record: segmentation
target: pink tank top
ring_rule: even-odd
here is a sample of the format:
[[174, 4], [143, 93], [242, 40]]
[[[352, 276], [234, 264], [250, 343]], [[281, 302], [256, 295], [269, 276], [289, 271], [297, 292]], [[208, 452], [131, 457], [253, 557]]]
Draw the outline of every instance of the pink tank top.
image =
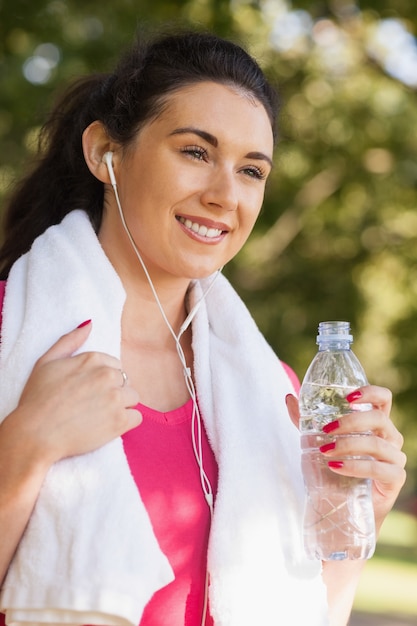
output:
[[[191, 430], [192, 400], [176, 410], [164, 413], [139, 405], [143, 418], [142, 424], [122, 436], [126, 454], [132, 473], [152, 522], [155, 534], [162, 550], [166, 554], [175, 573], [175, 580], [154, 595], [145, 610], [140, 626], [200, 626], [203, 607], [207, 549], [210, 526], [210, 513], [201, 487], [199, 471], [192, 446]], [[217, 465], [204, 430], [202, 442], [204, 468], [215, 495], [217, 484]], [[213, 624], [209, 617], [205, 621], [206, 626]]]

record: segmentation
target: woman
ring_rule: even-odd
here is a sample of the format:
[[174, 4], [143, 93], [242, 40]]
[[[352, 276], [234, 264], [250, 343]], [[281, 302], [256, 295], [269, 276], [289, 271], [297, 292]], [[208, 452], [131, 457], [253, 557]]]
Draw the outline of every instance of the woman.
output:
[[[166, 625], [199, 625], [290, 624], [346, 625], [361, 567], [357, 562], [315, 564], [304, 557], [300, 537], [303, 492], [298, 453], [298, 436], [285, 408], [285, 397], [294, 423], [298, 421], [297, 404], [288, 373], [263, 340], [244, 306], [219, 271], [246, 242], [259, 213], [272, 164], [277, 98], [256, 63], [238, 46], [208, 34], [184, 33], [134, 45], [111, 75], [92, 76], [75, 84], [62, 98], [45, 127], [45, 147], [36, 169], [21, 183], [6, 212], [6, 240], [0, 254], [6, 286], [2, 320], [0, 460], [0, 577], [3, 581], [0, 605], [9, 622]], [[373, 478], [375, 512], [378, 529], [394, 502], [405, 479], [402, 438], [389, 418], [391, 399], [389, 391], [373, 386], [362, 388], [360, 400], [374, 405], [357, 424], [353, 415], [344, 417], [335, 433], [373, 430], [365, 453], [375, 458], [364, 467], [348, 463], [334, 472]], [[353, 437], [344, 452], [355, 455], [357, 443]], [[326, 453], [329, 460], [338, 456], [337, 448]]]

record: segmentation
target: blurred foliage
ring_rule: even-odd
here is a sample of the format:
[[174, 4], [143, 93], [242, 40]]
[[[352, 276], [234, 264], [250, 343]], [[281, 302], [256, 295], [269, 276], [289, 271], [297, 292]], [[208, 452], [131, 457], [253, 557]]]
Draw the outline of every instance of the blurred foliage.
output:
[[276, 152], [276, 166], [268, 187], [264, 209], [249, 243], [225, 270], [249, 306], [261, 328], [281, 358], [290, 363], [301, 378], [316, 349], [315, 338], [318, 322], [327, 319], [350, 319], [356, 341], [355, 348], [372, 382], [392, 388], [395, 397], [394, 416], [405, 436], [409, 463], [408, 493], [417, 488], [417, 415], [413, 407], [417, 392], [417, 101], [417, 4], [414, 0], [334, 1], [234, 0], [119, 0], [114, 4], [85, 0], [0, 0], [0, 200], [23, 170], [24, 164], [35, 150], [38, 129], [57, 89], [78, 74], [110, 68], [124, 46], [128, 44], [137, 28], [162, 27], [167, 21], [202, 25], [224, 36], [239, 38], [257, 58], [271, 79], [278, 84], [282, 99], [279, 141]]

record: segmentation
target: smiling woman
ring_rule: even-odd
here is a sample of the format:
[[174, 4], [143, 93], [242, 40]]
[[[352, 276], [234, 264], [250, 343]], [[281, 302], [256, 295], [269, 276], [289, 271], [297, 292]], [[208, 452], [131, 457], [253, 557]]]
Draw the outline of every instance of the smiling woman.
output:
[[[261, 209], [267, 176], [270, 171], [273, 147], [273, 135], [270, 121], [263, 105], [235, 87], [206, 81], [176, 90], [166, 102], [163, 113], [144, 126], [133, 146], [127, 151], [116, 142], [110, 140], [103, 125], [96, 121], [84, 131], [83, 140], [87, 163], [92, 173], [104, 183], [109, 183], [109, 174], [101, 156], [108, 150], [112, 151], [113, 167], [123, 213], [132, 236], [155, 283], [176, 277], [179, 289], [186, 290], [190, 279], [208, 276], [226, 263], [239, 251], [249, 235]], [[104, 200], [105, 208], [98, 238], [121, 278], [126, 271], [137, 275], [137, 260], [134, 251], [127, 244], [125, 232], [117, 211], [114, 193], [108, 187]], [[141, 273], [134, 279], [147, 281]]]
[[[267, 177], [271, 171], [277, 99], [257, 63], [240, 46], [206, 33], [186, 32], [134, 43], [112, 73], [84, 78], [72, 85], [57, 104], [45, 126], [43, 150], [36, 165], [11, 196], [6, 215], [6, 241], [0, 250], [2, 306], [0, 368], [0, 607], [9, 623], [91, 624], [113, 626], [271, 626], [285, 621], [287, 626], [345, 626], [361, 566], [357, 563], [324, 564], [308, 560], [301, 547], [303, 489], [293, 376], [267, 345], [242, 301], [219, 270], [243, 247], [261, 209]], [[344, 434], [366, 429], [373, 432], [368, 445], [378, 527], [389, 511], [404, 480], [402, 440], [389, 418], [390, 393], [377, 387], [363, 387], [361, 400], [374, 408], [361, 416], [361, 424], [339, 425]], [[346, 463], [338, 472], [358, 476], [361, 470]], [[355, 456], [355, 437], [345, 438]]]

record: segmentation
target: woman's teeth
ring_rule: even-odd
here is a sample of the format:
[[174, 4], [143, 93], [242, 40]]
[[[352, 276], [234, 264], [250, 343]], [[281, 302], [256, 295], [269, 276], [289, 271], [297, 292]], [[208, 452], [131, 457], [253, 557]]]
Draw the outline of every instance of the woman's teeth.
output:
[[205, 225], [201, 225], [188, 219], [179, 216], [177, 219], [189, 229], [203, 237], [211, 238], [219, 237], [223, 230], [214, 228], [209, 228]]

